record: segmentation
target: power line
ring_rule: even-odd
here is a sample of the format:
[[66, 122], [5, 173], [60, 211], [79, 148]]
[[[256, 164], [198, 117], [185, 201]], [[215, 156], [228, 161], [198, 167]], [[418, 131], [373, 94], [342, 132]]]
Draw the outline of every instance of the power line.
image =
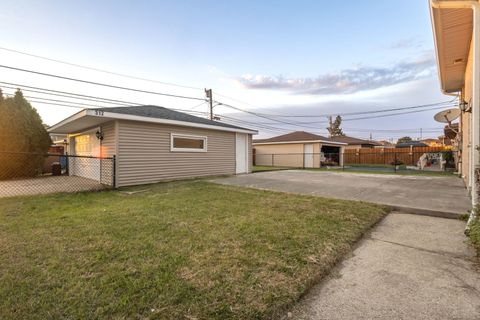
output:
[[205, 102], [203, 102], [188, 109], [190, 111], [199, 107], [206, 104], [208, 102], [203, 101]]
[[[248, 110], [243, 109], [227, 104], [219, 102], [222, 105], [240, 111], [273, 121], [286, 124], [305, 128], [309, 128], [318, 129], [318, 127], [305, 126], [305, 124], [320, 123], [318, 122], [303, 123], [295, 122], [289, 122], [282, 120], [271, 118], [263, 114], [259, 114]], [[383, 115], [364, 117], [352, 118], [348, 119], [344, 119], [341, 121], [351, 121], [369, 119], [379, 118], [407, 114], [421, 112], [428, 111], [445, 108], [445, 106], [440, 106], [442, 107], [431, 108], [423, 110], [418, 110], [405, 112], [395, 113]]]
[[[55, 102], [61, 103], [65, 103], [74, 104], [78, 106], [95, 107], [105, 107], [103, 106], [98, 105], [83, 103], [79, 102], [75, 102], [63, 100], [54, 99], [39, 97], [34, 96], [30, 96], [24, 95], [24, 98], [41, 100]], [[117, 104], [116, 106], [112, 106], [115, 107], [119, 107]], [[102, 102], [105, 103], [109, 103], [107, 102]]]
[[[434, 106], [442, 104], [446, 104], [453, 103], [458, 97], [453, 98], [453, 99], [446, 101], [428, 104], [420, 105], [405, 107], [401, 107], [381, 109], [375, 110], [364, 111], [345, 113], [337, 113], [310, 115], [286, 115], [255, 112], [258, 114], [267, 116], [278, 117], [300, 117], [298, 118], [305, 117], [326, 117], [340, 115], [340, 116], [357, 115], [375, 113], [395, 111], [427, 107]], [[240, 100], [218, 93], [216, 93], [217, 95], [249, 106], [258, 107], [258, 106], [252, 104], [244, 101]]]
[[102, 83], [86, 80], [73, 78], [41, 72], [25, 69], [3, 65], [0, 65], [1, 69], [2, 68], [29, 73], [50, 77], [66, 80], [89, 84], [94, 85], [124, 90], [136, 92], [143, 93], [158, 95], [176, 98], [188, 99], [193, 100], [205, 101], [205, 98], [200, 98], [188, 96], [178, 95], [158, 92], [139, 89], [120, 86]]
[[[93, 99], [94, 102], [115, 104], [117, 107], [119, 103], [130, 105], [141, 105], [140, 103], [99, 97], [95, 96], [83, 95], [71, 92], [54, 90], [43, 88], [23, 85], [5, 82], [0, 82], [1, 83], [6, 83], [11, 85], [36, 89], [36, 90], [24, 89], [26, 91], [30, 90], [41, 94], [59, 96], [75, 99], [82, 99], [86, 98], [85, 100]], [[34, 99], [43, 99], [44, 101], [33, 100], [31, 102], [47, 104], [45, 101], [49, 101], [58, 102], [54, 104], [50, 103], [50, 105], [53, 105], [69, 107], [76, 107], [79, 108], [79, 105], [86, 106], [90, 106], [90, 104], [77, 103], [76, 102], [63, 100], [42, 98], [33, 96], [28, 96]], [[303, 128], [319, 129], [317, 126], [313, 127], [304, 125], [300, 122], [289, 122], [258, 115], [254, 112], [247, 111], [227, 104], [219, 103], [221, 105], [228, 106], [240, 111], [245, 112], [267, 119], [276, 123], [280, 123]], [[271, 126], [272, 123], [266, 123], [250, 122], [246, 121], [249, 125], [255, 125], [261, 130], [267, 129], [279, 131], [292, 131], [288, 129], [275, 127]], [[420, 112], [438, 109], [437, 107], [433, 109], [412, 111], [401, 113], [397, 113], [378, 116], [347, 119], [344, 121], [375, 118]], [[183, 112], [195, 112], [191, 110], [173, 109], [171, 110], [177, 110]], [[205, 103], [203, 100], [202, 104], [197, 105], [192, 108], [193, 109]], [[245, 120], [236, 119], [232, 117], [229, 118], [234, 119], [237, 121], [245, 121]], [[46, 91], [48, 92], [42, 92], [38, 90]], [[77, 105], [75, 106], [71, 105], [76, 103]], [[202, 112], [198, 112], [196, 113], [203, 114]], [[12, 87], [4, 86], [12, 89]], [[65, 105], [66, 102], [70, 105]], [[92, 106], [93, 107], [99, 107], [97, 106]]]
[[[70, 95], [64, 94], [58, 94], [29, 89], [22, 88], [20, 89], [24, 92], [30, 92], [43, 94], [56, 96], [69, 98], [74, 99], [80, 99], [84, 101], [90, 101], [106, 103], [114, 104], [119, 105], [117, 104], [121, 104], [124, 102], [111, 102], [107, 100], [103, 100], [94, 98], [82, 97], [78, 97]], [[8, 89], [15, 90], [19, 89], [18, 87], [14, 87], [1, 84], [3, 82], [0, 82], [0, 83], [0, 87]], [[125, 106], [131, 105], [133, 104], [125, 104]]]
[[[95, 99], [99, 99], [116, 103], [124, 103], [128, 105], [136, 105], [137, 103], [114, 99], [97, 97], [95, 96], [81, 94], [68, 92], [66, 91], [61, 91], [43, 88], [31, 86], [5, 82], [0, 81], [0, 84], [4, 84], [11, 85], [19, 87], [14, 89], [20, 89], [26, 91], [30, 91], [32, 90], [27, 90], [23, 88], [31, 88], [33, 89], [47, 91], [41, 93], [46, 94], [57, 96], [62, 96], [58, 94], [63, 94], [64, 94], [73, 96], [71, 97], [77, 99], [90, 98]], [[49, 92], [53, 92], [54, 93], [49, 93]], [[76, 98], [76, 97], [80, 97], [81, 98]]]
[[[341, 116], [358, 115], [379, 113], [386, 112], [405, 110], [413, 109], [426, 108], [434, 106], [438, 106], [443, 105], [450, 106], [455, 100], [454, 98], [453, 100], [435, 103], [420, 105], [404, 107], [400, 107], [387, 109], [383, 109], [364, 111], [358, 112], [344, 113], [340, 113], [309, 115], [283, 115], [264, 113], [254, 112], [248, 111], [257, 115], [274, 117], [287, 118], [293, 117], [297, 118], [316, 117], [326, 117], [339, 115]], [[247, 110], [236, 107], [237, 110], [245, 112]], [[318, 123], [316, 122], [308, 122], [310, 123]]]
[[53, 62], [59, 63], [76, 67], [104, 73], [127, 78], [155, 83], [166, 85], [173, 86], [190, 89], [199, 90], [203, 90], [203, 88], [196, 87], [183, 85], [167, 82], [146, 78], [115, 72], [97, 68], [78, 64], [56, 59], [46, 57], [17, 50], [3, 47], [0, 47], [0, 50], [2, 50], [24, 55]]
[[273, 119], [267, 116], [253, 112], [233, 106], [232, 105], [216, 101], [218, 104], [219, 105], [225, 106], [236, 110], [251, 114], [256, 116], [262, 118], [281, 123], [290, 125], [303, 127], [308, 128], [312, 128], [316, 129], [316, 127], [306, 126], [299, 125], [298, 123], [291, 122], [277, 119]]

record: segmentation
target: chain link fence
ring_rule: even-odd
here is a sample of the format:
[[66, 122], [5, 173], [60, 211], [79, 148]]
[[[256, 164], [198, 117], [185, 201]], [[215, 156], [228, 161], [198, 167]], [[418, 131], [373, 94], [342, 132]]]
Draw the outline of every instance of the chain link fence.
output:
[[278, 168], [315, 169], [336, 169], [349, 171], [397, 172], [420, 171], [443, 172], [453, 172], [458, 170], [458, 153], [455, 151], [446, 151], [424, 152], [423, 151], [401, 152], [349, 152], [327, 153], [299, 153], [277, 154], [254, 154], [254, 166]]
[[115, 157], [104, 158], [100, 157], [67, 155], [61, 154], [49, 154], [18, 152], [0, 152], [0, 198], [5, 197], [65, 192], [76, 192], [94, 190], [104, 190], [115, 186]]

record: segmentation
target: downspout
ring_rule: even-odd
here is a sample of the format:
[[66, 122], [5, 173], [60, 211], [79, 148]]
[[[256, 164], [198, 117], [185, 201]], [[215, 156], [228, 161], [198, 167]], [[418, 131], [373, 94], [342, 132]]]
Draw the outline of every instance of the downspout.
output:
[[477, 204], [479, 199], [478, 192], [478, 186], [475, 180], [475, 169], [480, 167], [480, 156], [479, 152], [480, 148], [480, 84], [480, 4], [478, 1], [474, 1], [430, 0], [431, 7], [439, 9], [473, 9], [473, 30], [472, 35], [473, 53], [473, 71], [472, 100], [472, 147], [471, 145], [472, 162], [470, 166], [470, 176], [473, 180], [472, 187], [472, 204], [473, 208]]

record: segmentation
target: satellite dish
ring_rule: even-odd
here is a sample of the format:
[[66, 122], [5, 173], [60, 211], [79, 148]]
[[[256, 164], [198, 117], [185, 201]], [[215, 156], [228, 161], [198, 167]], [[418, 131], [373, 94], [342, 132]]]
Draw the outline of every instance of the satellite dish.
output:
[[434, 118], [437, 122], [446, 123], [451, 123], [451, 122], [459, 117], [461, 112], [460, 109], [454, 108], [450, 109], [448, 109], [440, 112], [435, 115]]

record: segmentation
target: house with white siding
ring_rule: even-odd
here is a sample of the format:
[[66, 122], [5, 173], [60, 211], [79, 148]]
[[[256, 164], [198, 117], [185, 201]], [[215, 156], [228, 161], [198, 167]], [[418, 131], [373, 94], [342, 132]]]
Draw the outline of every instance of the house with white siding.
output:
[[[47, 129], [52, 134], [68, 134], [68, 155], [98, 157], [115, 157], [115, 187], [153, 183], [161, 181], [206, 176], [250, 173], [252, 169], [252, 136], [256, 131], [198, 117], [161, 107], [148, 105], [144, 106], [115, 107], [92, 109], [84, 109]], [[101, 181], [100, 173], [102, 168], [87, 167], [80, 161], [70, 164], [70, 174]]]

